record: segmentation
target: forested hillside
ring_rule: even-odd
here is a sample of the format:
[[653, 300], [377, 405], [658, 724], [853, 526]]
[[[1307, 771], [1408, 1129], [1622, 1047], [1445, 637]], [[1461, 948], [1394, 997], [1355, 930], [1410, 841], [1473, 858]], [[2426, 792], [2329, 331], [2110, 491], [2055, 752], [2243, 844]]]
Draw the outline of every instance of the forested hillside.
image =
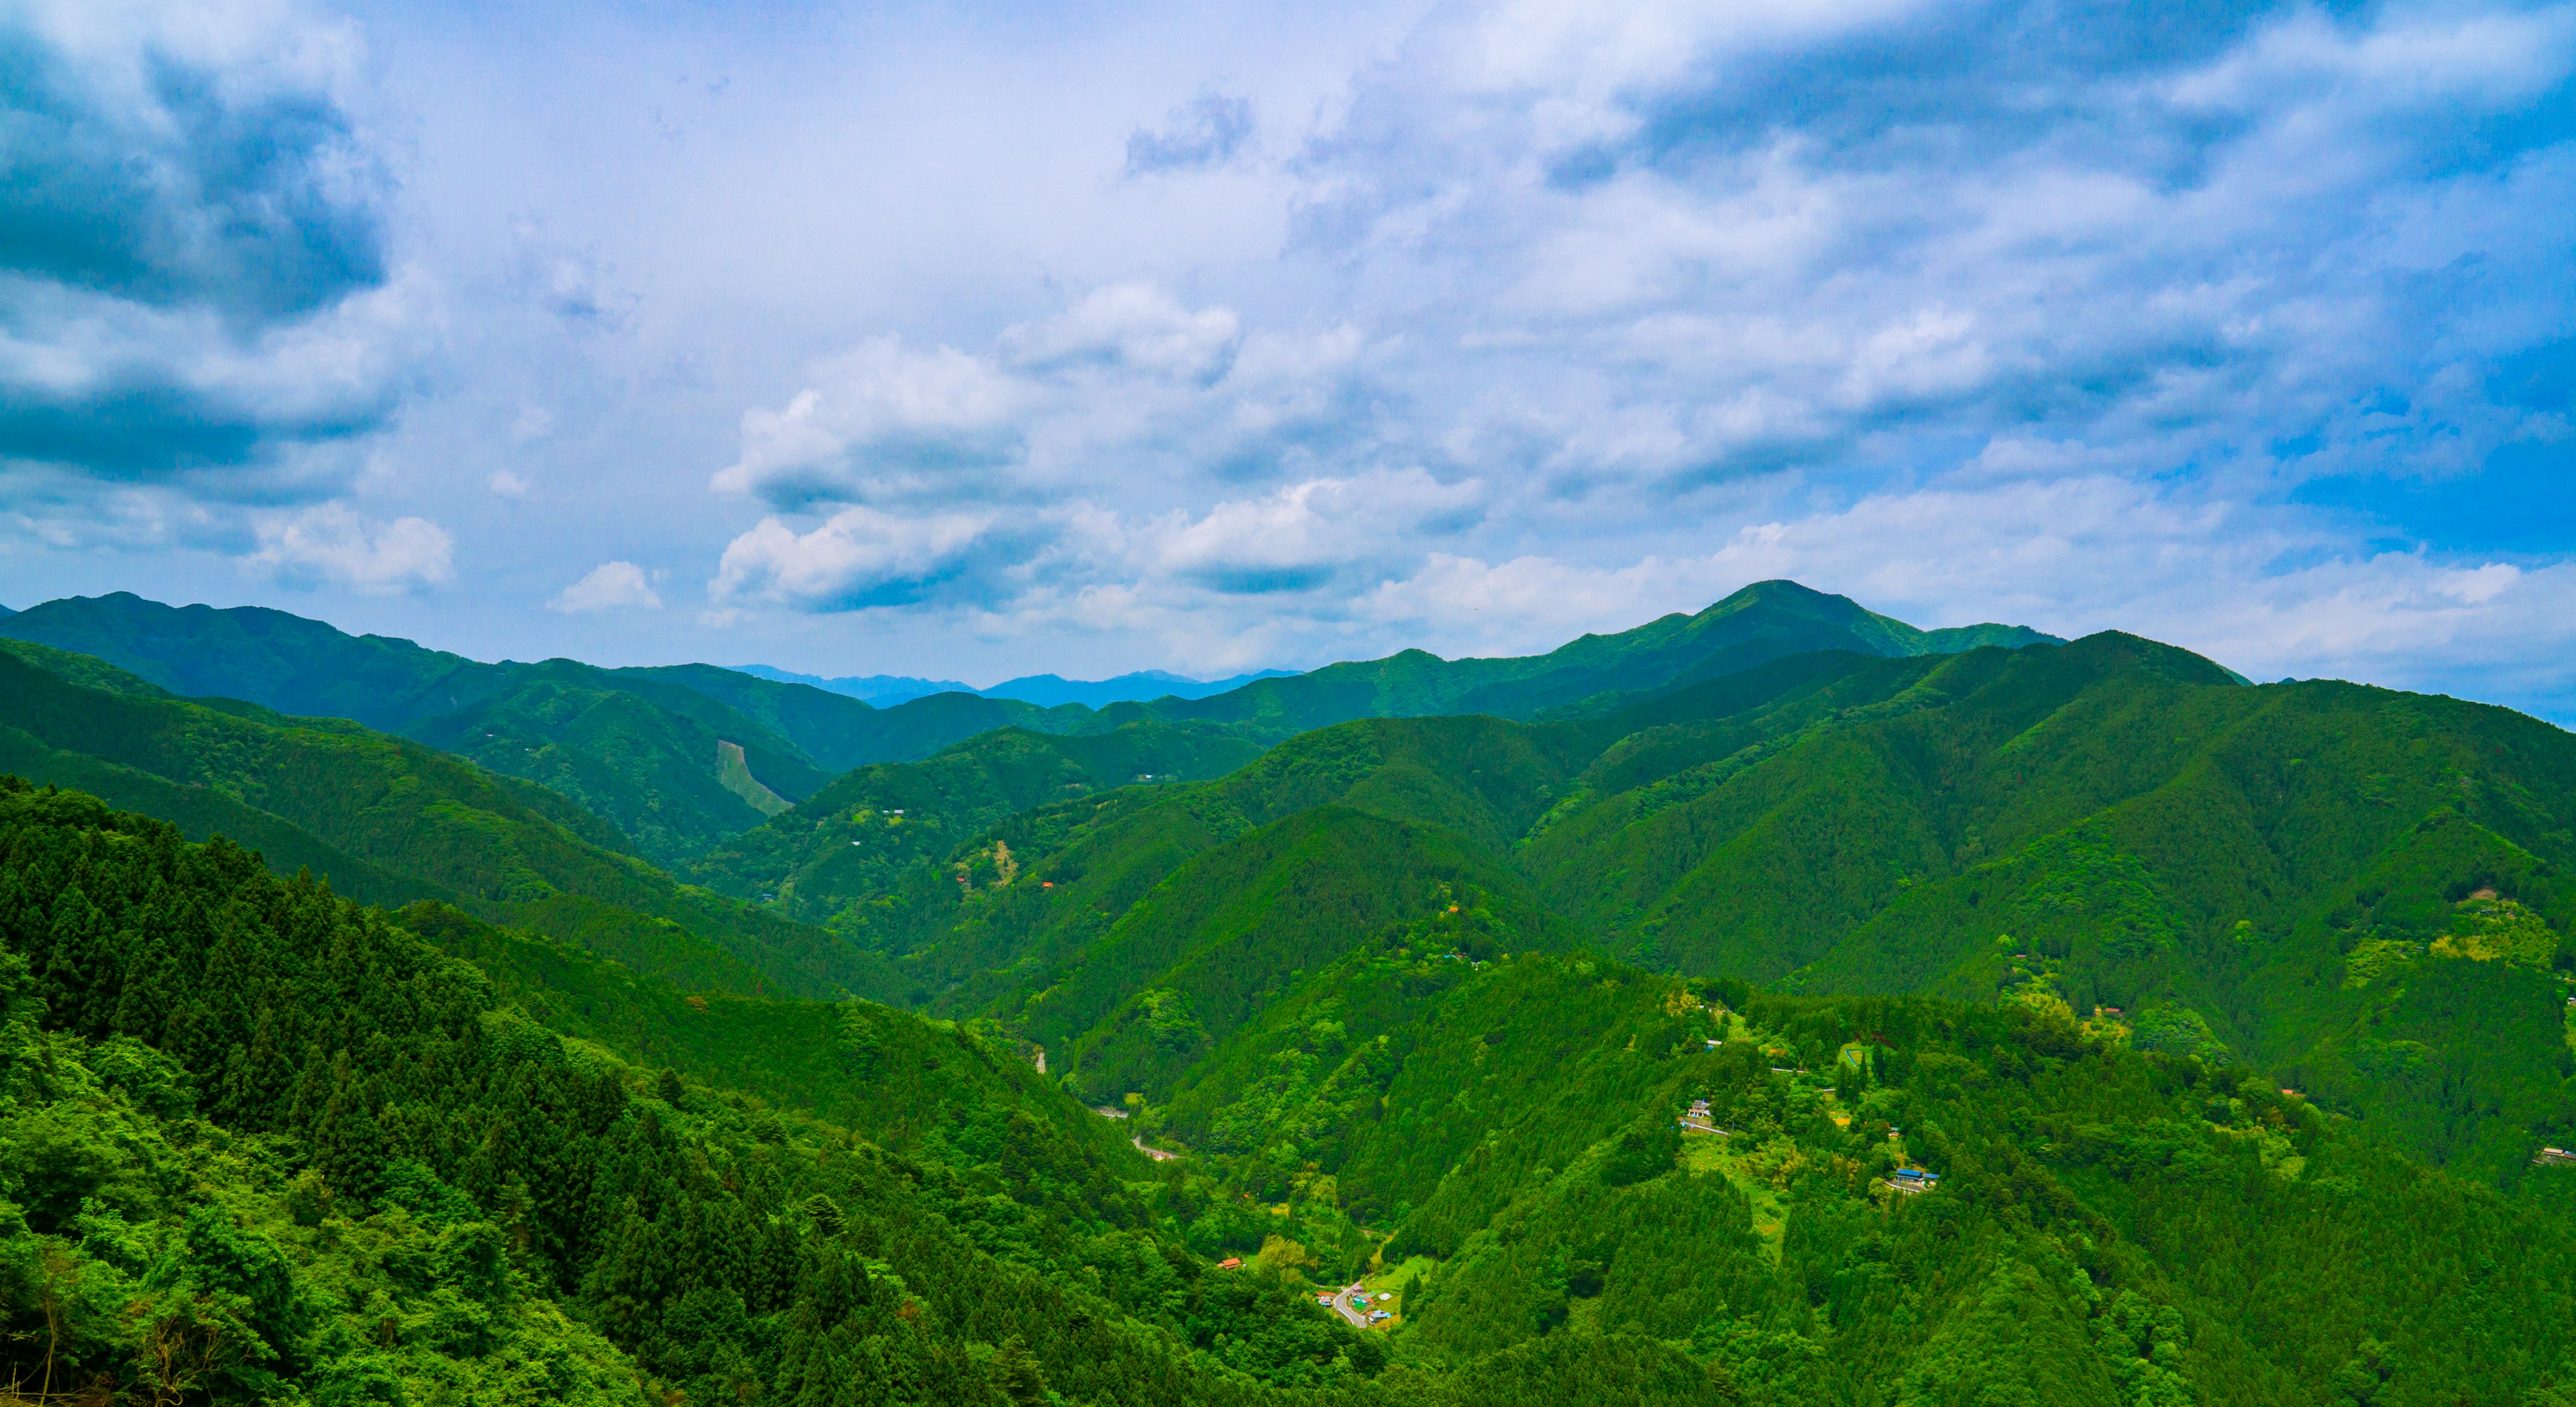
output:
[[[2510, 1198], [2422, 1170], [2297, 1096], [2190, 1057], [2137, 1054], [2036, 1004], [1756, 996], [1739, 984], [1677, 982], [1580, 955], [1471, 958], [1492, 929], [1472, 905], [1391, 930], [1296, 990], [1141, 1116], [1151, 1138], [1197, 1146], [1253, 1204], [1247, 1218], [1216, 1199], [1191, 1232], [1208, 1253], [1276, 1235], [1329, 1281], [1380, 1264], [1401, 1308], [1407, 1350], [1448, 1363], [1572, 1337], [1629, 1335], [1680, 1346], [1748, 1402], [2317, 1402], [2392, 1402], [2507, 1401], [2566, 1372], [2568, 1316], [2576, 1313], [2576, 1168], [2528, 1169]], [[1908, 1165], [1940, 1170], [1932, 1191], [1899, 1191], [1890, 1178]]]
[[494, 774], [448, 754], [339, 720], [290, 718], [245, 704], [214, 706], [177, 699], [95, 661], [13, 641], [0, 650], [0, 771], [85, 790], [171, 821], [196, 838], [222, 835], [258, 848], [286, 873], [306, 867], [370, 902], [390, 905], [430, 898], [576, 942], [687, 987], [829, 995], [884, 986], [882, 963], [828, 934], [672, 879], [627, 852], [618, 832], [548, 790]]
[[1487, 893], [1513, 951], [1588, 942], [1670, 971], [1732, 973], [1799, 991], [1918, 992], [2054, 1000], [2082, 1019], [2104, 1008], [2140, 1045], [2249, 1059], [2416, 1155], [2497, 1176], [2576, 1128], [2567, 1021], [2576, 899], [2558, 877], [2576, 857], [2576, 738], [2507, 710], [2322, 682], [2248, 687], [2203, 659], [2129, 637], [2106, 634], [2066, 646], [1885, 660], [1842, 654], [1791, 657], [1594, 717], [1531, 725], [1474, 718], [1359, 721], [1305, 735], [1216, 782], [1062, 802], [1013, 817], [944, 856], [834, 897], [865, 920], [844, 930], [890, 957], [941, 1010], [990, 1013], [1057, 1051], [1061, 1070], [1095, 1096], [1147, 1090], [1302, 972], [1334, 961], [1372, 927], [1417, 915], [1440, 884]]
[[637, 851], [665, 864], [686, 858], [812, 794], [835, 774], [869, 762], [922, 756], [964, 737], [1012, 722], [1048, 720], [1047, 712], [1022, 703], [954, 695], [888, 711], [826, 691], [706, 666], [604, 669], [570, 660], [489, 664], [386, 637], [351, 637], [319, 622], [260, 608], [169, 607], [123, 594], [50, 601], [0, 623], [0, 634], [96, 657], [180, 696], [237, 699], [290, 715], [345, 718], [471, 758], [493, 771], [539, 783], [619, 827]]
[[1023, 810], [1125, 787], [1202, 780], [1232, 771], [1260, 754], [1262, 746], [1221, 727], [1140, 720], [1100, 733], [1064, 736], [1011, 727], [994, 729], [915, 763], [880, 763], [852, 770], [769, 823], [720, 844], [684, 870], [690, 876], [737, 897], [767, 896], [778, 912], [867, 941], [877, 912], [864, 902], [927, 879], [961, 842]]
[[[1205, 1140], [1208, 1153], [1155, 1168], [990, 1038], [865, 1004], [729, 1013], [555, 969], [584, 958], [432, 908], [389, 916], [81, 796], [6, 783], [0, 786], [0, 1349], [18, 1390], [131, 1401], [1380, 1403], [1386, 1407], [1853, 1402], [2268, 1403], [2554, 1401], [2576, 1325], [2576, 1252], [2560, 1197], [2498, 1194], [2412, 1165], [2307, 1103], [2191, 1057], [2133, 1053], [2037, 1004], [1757, 996], [1737, 983], [1690, 984], [1579, 955], [1470, 958], [1498, 929], [1475, 893], [1387, 930], [1271, 1006], [1166, 1105], [1139, 1106], [1126, 1127]], [[620, 1043], [641, 1038], [750, 1074], [824, 1050], [840, 1067], [840, 1119], [639, 1064]], [[1377, 1261], [1405, 1326], [1394, 1336], [1342, 1327], [1299, 1287]], [[1931, 1191], [1894, 1190], [1905, 1164], [1941, 1170]]]
[[[935, 1401], [1244, 1402], [1280, 1385], [1349, 1383], [1381, 1367], [1385, 1352], [1259, 1275], [1216, 1280], [1158, 1232], [1143, 1158], [1061, 1138], [1005, 1103], [952, 1098], [912, 1140], [943, 1155], [927, 1163], [836, 1127], [633, 1067], [498, 1004], [490, 981], [385, 920], [308, 883], [273, 879], [247, 851], [187, 845], [169, 827], [11, 781], [0, 790], [0, 1295], [10, 1322], [0, 1352], [16, 1390], [142, 1401]], [[942, 1037], [903, 1017], [844, 1056], [852, 1062], [990, 1062], [974, 1037]]]
[[[1518, 716], [1614, 690], [1662, 688], [1795, 652], [1834, 648], [1901, 656], [2047, 638], [2014, 626], [1926, 632], [1868, 612], [1848, 600], [1777, 582], [1750, 587], [1694, 617], [1671, 616], [1617, 636], [1589, 636], [1542, 657], [1445, 661], [1418, 651], [1299, 676], [1267, 679], [1209, 697], [1172, 697], [1096, 710], [1074, 702], [1046, 708], [1009, 698], [945, 692], [881, 709], [834, 692], [704, 665], [603, 669], [569, 660], [488, 664], [383, 636], [356, 637], [276, 610], [165, 606], [127, 594], [50, 601], [0, 622], [0, 635], [97, 657], [180, 696], [236, 698], [292, 715], [343, 717], [472, 758], [489, 769], [544, 785], [619, 827], [639, 852], [664, 865], [691, 863], [712, 847], [813, 796], [832, 775], [872, 763], [915, 761], [1004, 726], [1065, 735], [1117, 732], [1145, 722], [1189, 723], [1182, 752], [1139, 771], [1186, 772], [1208, 733], [1224, 732], [1253, 748], [1341, 719], [1475, 711]], [[784, 842], [764, 837], [749, 848], [772, 853]]]
[[[0, 785], [0, 1374], [105, 1401], [1125, 1402], [2135, 1404], [2576, 1403], [2576, 1157], [2576, 1040], [2576, 736], [2503, 709], [2325, 681], [2253, 686], [2208, 659], [2115, 632], [2062, 643], [1996, 628], [1920, 633], [1839, 599], [1769, 582], [1709, 609], [1520, 661], [1393, 656], [1193, 700], [1038, 714], [962, 693], [860, 714], [731, 670], [454, 665], [490, 691], [387, 732], [189, 692], [214, 676], [141, 677], [104, 658], [0, 640], [0, 770], [107, 798]], [[190, 630], [242, 630], [277, 662], [341, 651], [392, 678], [430, 652], [192, 609]]]

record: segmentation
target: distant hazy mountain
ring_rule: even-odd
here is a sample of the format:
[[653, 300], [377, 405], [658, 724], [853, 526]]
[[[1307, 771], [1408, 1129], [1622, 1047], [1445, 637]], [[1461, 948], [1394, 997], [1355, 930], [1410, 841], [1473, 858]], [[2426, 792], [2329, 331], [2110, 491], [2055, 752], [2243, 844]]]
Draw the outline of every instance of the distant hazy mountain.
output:
[[1196, 700], [1226, 692], [1261, 679], [1292, 677], [1297, 671], [1262, 670], [1207, 682], [1167, 672], [1147, 670], [1096, 681], [1071, 681], [1050, 673], [1013, 679], [977, 692], [986, 697], [1014, 699], [1046, 707], [1078, 703], [1095, 709], [1119, 702], [1145, 702], [1166, 697]]
[[1198, 700], [1262, 679], [1292, 676], [1296, 671], [1264, 670], [1208, 681], [1157, 670], [1138, 671], [1097, 681], [1068, 680], [1055, 674], [1026, 675], [980, 690], [958, 681], [887, 675], [829, 678], [755, 664], [734, 666], [737, 671], [772, 681], [801, 684], [860, 699], [882, 708], [943, 692], [971, 693], [985, 698], [1012, 699], [1050, 708], [1073, 703], [1098, 708], [1121, 702], [1145, 702], [1166, 697]]
[[885, 675], [830, 678], [778, 669], [769, 665], [749, 664], [730, 667], [738, 672], [777, 682], [799, 684], [858, 699], [883, 707], [939, 693], [954, 692], [977, 693], [965, 682]]

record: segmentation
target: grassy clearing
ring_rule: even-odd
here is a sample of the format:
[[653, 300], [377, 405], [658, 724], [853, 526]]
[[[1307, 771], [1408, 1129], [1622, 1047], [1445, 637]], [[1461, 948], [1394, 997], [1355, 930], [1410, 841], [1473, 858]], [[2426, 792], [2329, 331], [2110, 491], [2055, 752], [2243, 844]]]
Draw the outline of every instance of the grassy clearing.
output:
[[1723, 1175], [1743, 1193], [1750, 1204], [1753, 1229], [1761, 1239], [1764, 1256], [1775, 1265], [1781, 1257], [1787, 1215], [1784, 1195], [1766, 1179], [1755, 1175], [1747, 1166], [1747, 1157], [1732, 1150], [1730, 1138], [1694, 1134], [1684, 1140], [1681, 1152], [1681, 1164], [1695, 1175]]

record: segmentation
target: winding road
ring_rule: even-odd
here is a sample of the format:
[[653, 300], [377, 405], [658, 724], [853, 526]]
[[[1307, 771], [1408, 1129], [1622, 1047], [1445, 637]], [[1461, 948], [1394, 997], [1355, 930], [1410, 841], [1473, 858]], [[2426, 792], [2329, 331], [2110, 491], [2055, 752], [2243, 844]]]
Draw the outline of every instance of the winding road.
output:
[[1363, 1291], [1363, 1286], [1355, 1281], [1336, 1293], [1332, 1301], [1332, 1307], [1354, 1327], [1363, 1328], [1370, 1327], [1365, 1311], [1354, 1307], [1351, 1302], [1351, 1295]]

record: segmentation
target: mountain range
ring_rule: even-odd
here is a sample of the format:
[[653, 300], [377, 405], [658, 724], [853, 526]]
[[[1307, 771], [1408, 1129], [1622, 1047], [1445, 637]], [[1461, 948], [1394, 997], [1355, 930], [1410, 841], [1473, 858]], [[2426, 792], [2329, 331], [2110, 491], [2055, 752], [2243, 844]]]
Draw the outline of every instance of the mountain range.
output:
[[1526, 658], [1445, 660], [1419, 652], [1103, 707], [942, 693], [887, 706], [736, 670], [478, 662], [275, 613], [74, 598], [1, 618], [0, 912], [0, 1379], [117, 1400], [1382, 1403], [2576, 1403], [2576, 1154], [2576, 1014], [2576, 736], [2503, 708], [2319, 680], [2257, 686], [2190, 652], [2112, 631], [2069, 642], [2013, 626], [1924, 631], [1780, 581], [1711, 606]]
[[884, 708], [811, 686], [701, 665], [604, 669], [569, 660], [485, 663], [386, 636], [349, 636], [322, 623], [263, 608], [168, 607], [125, 593], [48, 601], [0, 621], [0, 635], [103, 659], [178, 696], [232, 698], [290, 715], [340, 717], [421, 741], [556, 791], [618, 827], [647, 858], [676, 864], [816, 793], [834, 775], [869, 763], [911, 761], [1006, 724], [1054, 734], [1094, 734], [1152, 718], [1222, 722], [1263, 743], [1342, 717], [1438, 712], [1458, 702], [1510, 705], [1493, 687], [1512, 680], [1531, 697], [1661, 681], [1693, 668], [1724, 669], [1806, 635], [1883, 653], [1939, 648], [2005, 627], [1925, 634], [1844, 603], [1838, 608], [1784, 595], [1746, 613], [1760, 586], [1697, 617], [1671, 616], [1621, 636], [1590, 637], [1544, 657], [1446, 662], [1418, 652], [1296, 676], [1267, 677], [1213, 698], [1049, 707], [967, 693], [939, 693]]
[[1294, 671], [1267, 669], [1210, 681], [1157, 670], [1138, 671], [1094, 681], [1068, 680], [1053, 674], [1024, 675], [980, 690], [959, 682], [884, 675], [831, 678], [790, 672], [763, 665], [737, 665], [735, 670], [778, 682], [803, 684], [856, 698], [883, 707], [938, 693], [961, 692], [988, 698], [1010, 699], [1046, 707], [1074, 704], [1097, 708], [1120, 702], [1146, 702], [1165, 697], [1195, 699], [1231, 690], [1259, 679], [1286, 676]]

